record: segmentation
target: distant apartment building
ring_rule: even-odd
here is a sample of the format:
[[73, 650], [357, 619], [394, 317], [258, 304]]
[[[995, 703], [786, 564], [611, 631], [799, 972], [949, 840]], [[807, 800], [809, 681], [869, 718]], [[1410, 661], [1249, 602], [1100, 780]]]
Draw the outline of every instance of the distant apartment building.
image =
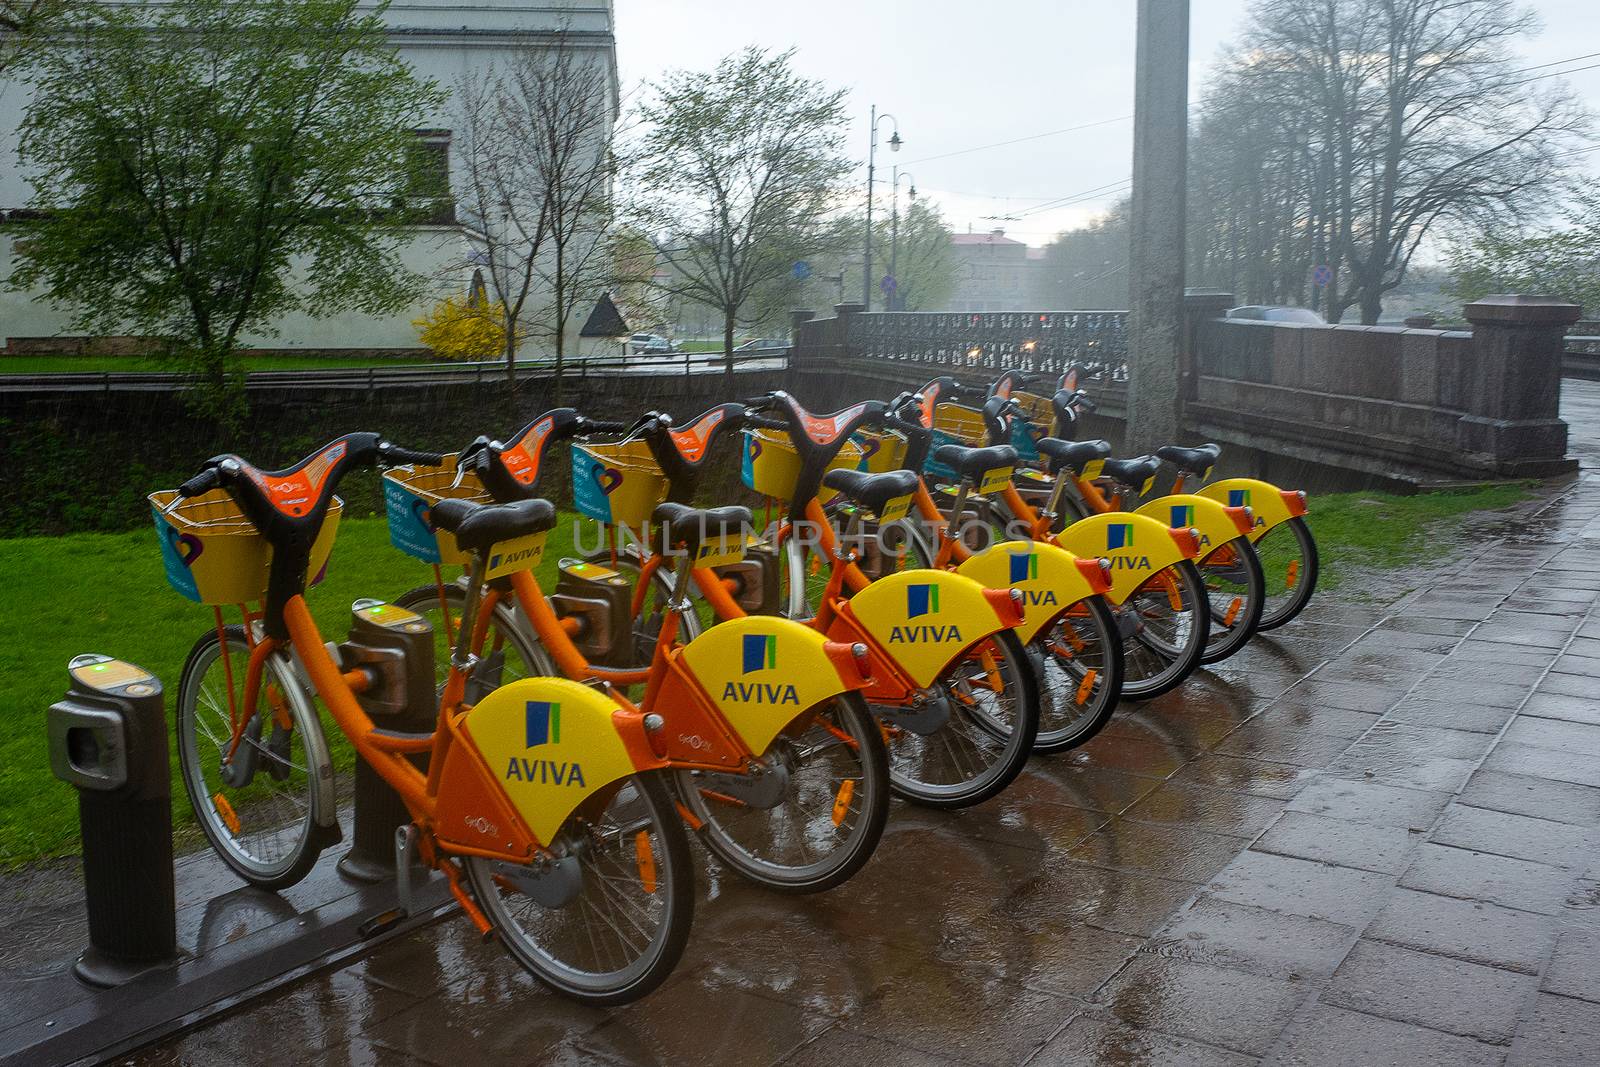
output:
[[1036, 311], [1047, 304], [1045, 278], [1046, 263], [1044, 250], [1005, 236], [1004, 229], [995, 229], [987, 233], [959, 233], [951, 236], [956, 264], [955, 290], [950, 301], [950, 310], [968, 312]]
[[[612, 0], [476, 0], [458, 5], [431, 0], [392, 0], [383, 15], [393, 47], [421, 75], [450, 90], [464, 77], [505, 62], [517, 47], [545, 44], [574, 49], [608, 73], [605, 106], [615, 122], [619, 99]], [[245, 346], [308, 350], [340, 348], [389, 349], [417, 347], [417, 332], [412, 323], [445, 295], [467, 295], [483, 258], [459, 212], [447, 210], [431, 224], [415, 226], [404, 255], [407, 265], [434, 280], [434, 289], [413, 308], [389, 317], [350, 312], [319, 320], [294, 314], [275, 324], [276, 336], [243, 338]], [[28, 176], [18, 164], [18, 130], [30, 98], [27, 84], [0, 77], [0, 223], [9, 213], [28, 209], [31, 193]], [[0, 290], [0, 352], [11, 338], [63, 338], [71, 332], [69, 312], [27, 294]], [[453, 189], [465, 187], [450, 140], [456, 107], [447, 100], [417, 136], [447, 164]], [[0, 225], [0, 279], [9, 274], [13, 264], [12, 237]], [[574, 310], [579, 325], [590, 310], [587, 306]], [[160, 4], [162, 0], [118, 0], [129, 3]]]

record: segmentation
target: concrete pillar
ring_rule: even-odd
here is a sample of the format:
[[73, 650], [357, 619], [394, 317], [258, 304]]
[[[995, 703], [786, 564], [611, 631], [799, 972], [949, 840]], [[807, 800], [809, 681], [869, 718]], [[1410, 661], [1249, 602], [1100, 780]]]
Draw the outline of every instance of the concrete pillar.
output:
[[798, 340], [803, 325], [816, 317], [815, 311], [804, 309], [793, 309], [790, 313], [790, 337], [792, 342]]
[[1189, 15], [1189, 0], [1138, 0], [1131, 234], [1128, 417], [1127, 443], [1130, 450], [1145, 451], [1178, 439], [1181, 430], [1185, 213]]
[[1493, 295], [1464, 307], [1464, 314], [1474, 328], [1469, 365], [1464, 367], [1459, 396], [1466, 413], [1459, 421], [1457, 439], [1462, 450], [1487, 456], [1498, 473], [1508, 476], [1541, 476], [1574, 469], [1577, 463], [1566, 458], [1567, 425], [1559, 417], [1561, 370], [1567, 328], [1581, 317], [1581, 308], [1553, 296]]

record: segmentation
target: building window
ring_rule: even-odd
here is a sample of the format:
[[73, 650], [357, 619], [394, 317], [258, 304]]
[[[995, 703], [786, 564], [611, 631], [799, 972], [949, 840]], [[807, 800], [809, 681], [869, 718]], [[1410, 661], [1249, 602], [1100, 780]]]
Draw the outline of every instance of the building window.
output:
[[450, 158], [451, 130], [414, 130], [416, 136], [407, 165], [408, 170], [405, 208], [416, 216], [412, 221], [424, 225], [450, 225], [456, 221], [454, 201], [450, 181]]

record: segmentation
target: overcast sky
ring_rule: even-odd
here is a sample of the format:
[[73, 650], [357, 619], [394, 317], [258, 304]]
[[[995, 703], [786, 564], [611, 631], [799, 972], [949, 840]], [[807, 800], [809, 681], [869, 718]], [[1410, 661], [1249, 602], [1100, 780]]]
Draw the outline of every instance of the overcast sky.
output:
[[[767, 0], [614, 0], [619, 61], [624, 82], [631, 85], [666, 68], [710, 69], [721, 56], [750, 44], [798, 48], [797, 65], [805, 74], [848, 89], [855, 121], [850, 149], [863, 161], [859, 179], [864, 183], [869, 105], [896, 116], [905, 146], [896, 156], [879, 143], [879, 195], [887, 195], [890, 164], [899, 162], [914, 179], [920, 195], [936, 197], [956, 230], [1006, 228], [1008, 234], [1036, 245], [1104, 210], [1117, 197], [1130, 170], [1135, 28], [1133, 0], [818, 0], [782, 4]], [[1551, 70], [1600, 64], [1600, 4], [1595, 0], [1536, 0], [1545, 30], [1523, 47], [1529, 66], [1587, 56]], [[1191, 103], [1220, 45], [1242, 33], [1246, 0], [1192, 0]], [[1600, 66], [1571, 75], [1569, 83], [1600, 115]], [[1098, 125], [981, 151], [962, 150], [1092, 123]], [[1600, 174], [1600, 151], [1580, 160], [1591, 174]], [[1077, 195], [1076, 203], [1052, 208], [1048, 201]]]

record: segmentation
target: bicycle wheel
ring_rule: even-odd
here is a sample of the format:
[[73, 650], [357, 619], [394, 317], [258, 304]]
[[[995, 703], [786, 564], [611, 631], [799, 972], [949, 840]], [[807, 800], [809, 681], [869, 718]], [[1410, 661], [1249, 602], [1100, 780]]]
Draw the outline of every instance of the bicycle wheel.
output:
[[783, 795], [772, 806], [756, 807], [719, 790], [724, 775], [684, 769], [674, 772], [678, 796], [699, 827], [704, 843], [720, 860], [751, 881], [774, 890], [792, 893], [814, 893], [840, 885], [864, 865], [877, 845], [888, 816], [889, 776], [882, 735], [858, 694], [847, 691], [804, 713], [761, 755], [771, 772], [787, 776]]
[[694, 889], [691, 854], [680, 820], [658, 771], [632, 776], [588, 803], [564, 824], [539, 862], [575, 860], [579, 887], [567, 900], [551, 901], [551, 887], [531, 877], [530, 865], [474, 856], [464, 860], [473, 893], [508, 952], [534, 976], [566, 996], [597, 1006], [621, 1004], [638, 999], [662, 983], [681, 957], [692, 921]]
[[901, 707], [871, 706], [883, 722], [888, 743], [889, 772], [895, 794], [917, 803], [937, 808], [963, 808], [995, 796], [1019, 775], [1032, 751], [1039, 724], [1039, 690], [1033, 664], [1015, 633], [1007, 628], [980, 641], [951, 663], [929, 686], [928, 726], [907, 726]]
[[1291, 518], [1268, 531], [1254, 544], [1265, 575], [1266, 596], [1261, 618], [1257, 627], [1258, 632], [1275, 629], [1294, 619], [1307, 605], [1315, 589], [1319, 573], [1318, 549], [1311, 531], [1303, 517]]
[[316, 710], [285, 654], [269, 655], [263, 671], [257, 714], [245, 725], [236, 749], [230, 708], [242, 707], [249, 648], [242, 626], [224, 627], [228, 658], [223, 658], [224, 642], [214, 630], [198, 640], [184, 664], [177, 696], [176, 722], [179, 762], [184, 785], [199, 825], [216, 852], [246, 882], [272, 891], [297, 884], [311, 869], [331, 834], [321, 827], [335, 807], [331, 762]]
[[1095, 736], [1110, 719], [1123, 689], [1123, 646], [1113, 611], [1101, 597], [1094, 597], [1075, 605], [1036, 635], [1028, 647], [1040, 679], [1040, 723], [1032, 751], [1051, 754], [1077, 747]]
[[1152, 575], [1117, 610], [1119, 626], [1123, 634], [1125, 671], [1122, 695], [1136, 699], [1146, 699], [1165, 693], [1180, 684], [1199, 666], [1210, 628], [1209, 602], [1202, 578], [1193, 563], [1185, 559]]
[[[676, 573], [666, 562], [654, 569], [639, 610], [631, 622], [632, 648], [627, 666], [638, 668], [648, 667], [652, 661], [661, 625], [671, 603]], [[679, 612], [678, 644], [686, 644], [720, 621], [697, 587], [691, 583], [687, 594], [690, 607]], [[619, 550], [615, 557], [608, 549], [589, 554], [585, 561], [610, 568], [623, 574], [636, 590], [641, 572], [639, 548], [631, 545]]]
[[803, 622], [813, 618], [826, 587], [831, 565], [821, 547], [791, 534], [779, 541], [779, 598], [780, 612], [787, 618]]
[[[485, 639], [484, 651], [467, 682], [465, 704], [476, 704], [495, 688], [523, 678], [560, 676], [552, 658], [506, 603], [495, 608]], [[421, 616], [431, 623], [434, 635], [436, 688], [441, 694], [448, 675], [456, 636], [465, 606], [466, 591], [453, 582], [444, 586], [424, 585], [411, 589], [392, 602], [397, 606]]]
[[1215, 548], [1197, 564], [1207, 590], [1211, 618], [1209, 635], [1200, 661], [1207, 664], [1218, 662], [1238, 652], [1257, 630], [1265, 599], [1265, 582], [1260, 561], [1254, 549], [1245, 537], [1240, 537]]

